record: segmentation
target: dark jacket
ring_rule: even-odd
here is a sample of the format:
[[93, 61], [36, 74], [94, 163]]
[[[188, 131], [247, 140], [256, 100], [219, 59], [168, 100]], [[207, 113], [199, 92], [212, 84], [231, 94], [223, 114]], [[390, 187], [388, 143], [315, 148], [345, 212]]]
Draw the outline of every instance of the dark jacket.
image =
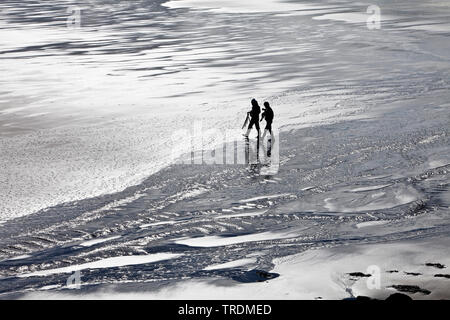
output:
[[253, 119], [259, 119], [259, 115], [261, 111], [259, 105], [257, 104], [253, 104], [251, 109], [250, 114]]
[[268, 124], [272, 122], [274, 117], [274, 113], [272, 109], [270, 107], [266, 107], [265, 111], [262, 114], [261, 122], [264, 118]]

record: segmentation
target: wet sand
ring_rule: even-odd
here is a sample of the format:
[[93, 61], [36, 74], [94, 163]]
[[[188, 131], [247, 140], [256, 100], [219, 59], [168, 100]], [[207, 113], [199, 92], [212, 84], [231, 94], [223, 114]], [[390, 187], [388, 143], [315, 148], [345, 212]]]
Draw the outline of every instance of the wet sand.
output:
[[[9, 29], [2, 25], [2, 38], [15, 40], [13, 29], [30, 31], [31, 41], [2, 41], [0, 70], [12, 76], [1, 83], [0, 194], [0, 298], [19, 297], [117, 297], [114, 287], [120, 292], [148, 291], [149, 297], [184, 296], [184, 282], [197, 284], [199, 297], [213, 285], [218, 297], [247, 292], [241, 285], [261, 293], [261, 298], [281, 298], [266, 290], [286, 281], [304, 285], [309, 273], [297, 274], [296, 268], [308, 270], [319, 263], [325, 274], [337, 272], [341, 275], [323, 283], [325, 292], [314, 286], [316, 275], [311, 278], [311, 295], [291, 289], [288, 298], [351, 298], [361, 294], [383, 299], [388, 292], [402, 292], [414, 298], [448, 298], [447, 260], [438, 258], [450, 255], [445, 245], [449, 226], [449, 78], [448, 36], [442, 16], [446, 9], [437, 2], [396, 2], [382, 7], [387, 17], [380, 30], [371, 30], [349, 13], [365, 13], [365, 5], [323, 3], [322, 8], [267, 12], [267, 7], [255, 11], [253, 1], [242, 11], [224, 6], [220, 11], [191, 4], [177, 8], [150, 0], [119, 9], [110, 3], [101, 8], [88, 10], [83, 29], [63, 41], [67, 35], [59, 29], [66, 21], [53, 14], [67, 8], [61, 4], [42, 8], [42, 17], [28, 16], [26, 6], [12, 11], [16, 1], [5, 1], [2, 20], [11, 24]], [[203, 119], [204, 129], [217, 128], [223, 131], [240, 125], [250, 97], [269, 100], [276, 113], [280, 161], [275, 174], [265, 174], [264, 167], [241, 164], [215, 165], [177, 165], [170, 162], [175, 142], [170, 139], [173, 128], [191, 129], [196, 120]], [[386, 280], [382, 292], [365, 290], [366, 258], [380, 266]], [[81, 290], [67, 290], [66, 281], [75, 270], [81, 270]], [[408, 245], [413, 252], [430, 250], [430, 254], [408, 260]], [[396, 253], [400, 256], [395, 265], [383, 263]], [[356, 267], [336, 268], [342, 259]], [[29, 23], [39, 23], [42, 29], [30, 28]], [[446, 266], [435, 270], [426, 263]], [[212, 138], [206, 149], [219, 143]], [[105, 18], [115, 23], [104, 26]]]
[[[399, 100], [400, 107], [385, 108], [382, 115], [363, 120], [354, 120], [295, 130], [280, 134], [280, 168], [276, 176], [261, 175], [257, 168], [244, 165], [174, 165], [155, 174], [141, 184], [119, 193], [70, 203], [7, 222], [1, 226], [2, 246], [0, 250], [5, 260], [1, 261], [3, 297], [45, 298], [57, 294], [73, 298], [92, 297], [129, 297], [122, 290], [135, 297], [133, 284], [144, 297], [158, 298], [182, 296], [186, 292], [185, 279], [193, 282], [200, 298], [214, 287], [218, 299], [247, 292], [239, 283], [255, 283], [248, 286], [249, 290], [265, 291], [265, 282], [292, 281], [301, 285], [311, 267], [319, 263], [330, 266], [324, 273], [333, 273], [334, 252], [347, 251], [349, 263], [339, 270], [341, 276], [323, 286], [323, 292], [314, 286], [314, 296], [288, 289], [284, 298], [312, 298], [339, 299], [366, 295], [379, 299], [398, 291], [419, 299], [448, 298], [447, 278], [430, 275], [416, 277], [405, 272], [426, 274], [418, 265], [436, 262], [447, 265], [448, 250], [445, 246], [449, 223], [448, 164], [443, 163], [448, 147], [448, 129], [445, 109], [426, 108]], [[158, 253], [175, 255], [173, 259], [151, 263], [83, 269], [82, 288], [74, 295], [65, 291], [65, 281], [74, 267], [92, 264], [120, 256], [143, 257]], [[370, 263], [379, 265], [385, 276], [391, 275], [381, 291], [364, 290], [365, 279], [353, 278], [346, 273], [365, 273], [372, 250], [385, 252], [387, 256], [374, 255]], [[434, 256], [420, 256], [412, 262], [408, 260], [408, 246], [414, 249], [415, 243], [433, 247]], [[276, 264], [292, 254], [304, 257], [298, 271]], [[20, 291], [43, 288], [45, 292], [22, 297]], [[401, 256], [401, 249], [406, 258], [391, 265], [384, 263], [391, 257]], [[329, 249], [323, 259], [315, 255], [316, 249]], [[428, 290], [433, 294], [421, 294], [414, 286]], [[437, 90], [431, 94], [436, 98], [447, 93]], [[261, 298], [281, 298], [270, 294], [268, 290]], [[406, 109], [418, 119], [405, 118]], [[388, 270], [397, 270], [402, 276], [397, 278]], [[116, 286], [119, 293], [109, 288], [108, 284]], [[45, 289], [63, 290], [56, 293]], [[352, 259], [359, 261], [356, 267]]]

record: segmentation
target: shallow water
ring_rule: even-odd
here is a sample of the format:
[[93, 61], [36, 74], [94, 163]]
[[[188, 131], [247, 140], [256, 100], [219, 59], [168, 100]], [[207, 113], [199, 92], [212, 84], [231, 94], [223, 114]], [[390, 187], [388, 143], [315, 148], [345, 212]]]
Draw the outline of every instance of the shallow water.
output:
[[[74, 270], [81, 269], [83, 288], [87, 290], [95, 285], [162, 281], [171, 283], [183, 279], [204, 279], [222, 277], [240, 282], [261, 281], [252, 270], [271, 271], [273, 259], [310, 249], [352, 244], [377, 243], [445, 236], [449, 231], [449, 164], [441, 165], [437, 159], [445, 160], [448, 155], [448, 119], [435, 113], [432, 128], [422, 122], [403, 119], [405, 110], [425, 119], [429, 109], [406, 107], [392, 109], [384, 118], [362, 121], [358, 120], [290, 131], [290, 135], [281, 135], [280, 170], [275, 176], [260, 175], [258, 169], [240, 165], [175, 165], [152, 176], [141, 184], [116, 194], [69, 203], [5, 223], [1, 228], [2, 247], [0, 252], [5, 259], [18, 257], [0, 262], [2, 273], [2, 293], [20, 293], [23, 289], [65, 288], [65, 282]], [[102, 262], [110, 258], [129, 256], [130, 261], [155, 254], [165, 255], [174, 254], [173, 258], [153, 263], [131, 263], [119, 268]], [[314, 142], [298, 143], [308, 137], [314, 137]], [[100, 263], [102, 268], [86, 268]]]
[[[365, 115], [378, 96], [407, 97], [412, 92], [433, 87], [447, 88], [449, 75], [448, 58], [448, 32], [423, 30], [426, 26], [444, 28], [449, 9], [445, 2], [402, 1], [382, 2], [381, 30], [369, 30], [364, 22], [329, 19], [326, 14], [350, 13], [365, 14], [368, 5], [343, 2], [300, 3], [293, 1], [283, 5], [270, 1], [261, 8], [257, 2], [249, 2], [244, 7], [228, 2], [218, 10], [210, 10], [211, 2], [216, 9], [220, 1], [187, 1], [187, 7], [173, 8], [183, 2], [94, 0], [86, 1], [58, 1], [50, 3], [6, 0], [0, 6], [0, 72], [6, 76], [1, 79], [0, 105], [1, 189], [0, 219], [5, 220], [32, 213], [53, 205], [119, 191], [138, 183], [170, 162], [175, 142], [171, 139], [174, 129], [192, 129], [192, 123], [202, 119], [204, 128], [235, 129], [251, 97], [271, 100], [277, 111], [277, 125], [311, 126]], [[73, 4], [81, 10], [80, 28], [66, 28]], [[416, 24], [420, 30], [412, 29]]]
[[[317, 8], [301, 6], [294, 12], [295, 1], [289, 2], [289, 10], [258, 9], [252, 1], [244, 9], [226, 5], [216, 10], [217, 1], [188, 1], [188, 8], [164, 5], [156, 1], [101, 1], [94, 8], [88, 0], [83, 6], [82, 29], [65, 29], [68, 0], [47, 5], [36, 2], [3, 1], [1, 15], [0, 70], [9, 77], [3, 78], [0, 96], [1, 171], [0, 256], [1, 293], [8, 294], [43, 288], [64, 288], [70, 273], [51, 272], [43, 277], [35, 273], [46, 270], [75, 271], [70, 266], [91, 265], [114, 257], [139, 256], [174, 253], [173, 259], [143, 263], [82, 270], [82, 288], [111, 283], [132, 283], [222, 277], [242, 282], [262, 280], [252, 270], [271, 270], [273, 259], [309, 249], [345, 244], [376, 243], [448, 234], [449, 181], [449, 44], [445, 21], [449, 8], [444, 3], [399, 1], [379, 5], [388, 17], [380, 30], [371, 30], [349, 13], [364, 14], [367, 6], [341, 2], [324, 2]], [[269, 99], [276, 110], [280, 159], [278, 174], [267, 176], [245, 165], [176, 165], [166, 168], [174, 142], [170, 140], [171, 129], [191, 126], [196, 119], [203, 118], [205, 128], [217, 127], [222, 130], [239, 125], [248, 100], [252, 96]]]

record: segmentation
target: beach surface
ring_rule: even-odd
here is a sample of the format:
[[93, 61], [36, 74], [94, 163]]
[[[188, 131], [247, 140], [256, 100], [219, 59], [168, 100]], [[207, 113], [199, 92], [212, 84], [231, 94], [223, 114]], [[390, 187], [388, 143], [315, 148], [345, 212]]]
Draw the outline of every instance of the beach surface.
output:
[[[449, 5], [438, 1], [381, 1], [381, 29], [370, 29], [366, 24], [368, 3], [337, 2], [249, 1], [243, 6], [236, 1], [58, 1], [43, 5], [9, 0], [0, 3], [0, 71], [8, 76], [0, 79], [0, 298], [139, 298], [246, 299], [250, 294], [257, 299], [350, 299], [361, 296], [383, 299], [398, 291], [415, 299], [450, 299], [449, 261], [450, 149], [450, 48]], [[191, 133], [200, 122], [203, 131], [239, 129], [252, 98], [269, 101], [274, 109], [276, 138], [270, 167], [243, 163], [179, 163], [173, 160], [186, 159], [185, 148], [172, 136], [177, 129]], [[246, 144], [239, 131], [231, 136], [211, 135], [202, 143], [203, 152], [222, 145], [227, 149]], [[81, 28], [67, 28], [68, 6], [81, 6]], [[255, 131], [248, 140], [249, 148], [256, 148]], [[80, 272], [75, 289], [67, 282]]]

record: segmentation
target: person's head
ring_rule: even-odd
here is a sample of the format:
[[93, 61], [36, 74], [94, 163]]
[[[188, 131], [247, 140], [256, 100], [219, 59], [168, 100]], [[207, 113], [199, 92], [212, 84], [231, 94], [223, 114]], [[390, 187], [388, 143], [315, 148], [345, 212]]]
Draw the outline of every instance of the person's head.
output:
[[252, 99], [251, 102], [252, 106], [259, 106], [257, 100], [256, 99]]
[[264, 103], [264, 107], [268, 109], [270, 109], [270, 105], [266, 100]]

